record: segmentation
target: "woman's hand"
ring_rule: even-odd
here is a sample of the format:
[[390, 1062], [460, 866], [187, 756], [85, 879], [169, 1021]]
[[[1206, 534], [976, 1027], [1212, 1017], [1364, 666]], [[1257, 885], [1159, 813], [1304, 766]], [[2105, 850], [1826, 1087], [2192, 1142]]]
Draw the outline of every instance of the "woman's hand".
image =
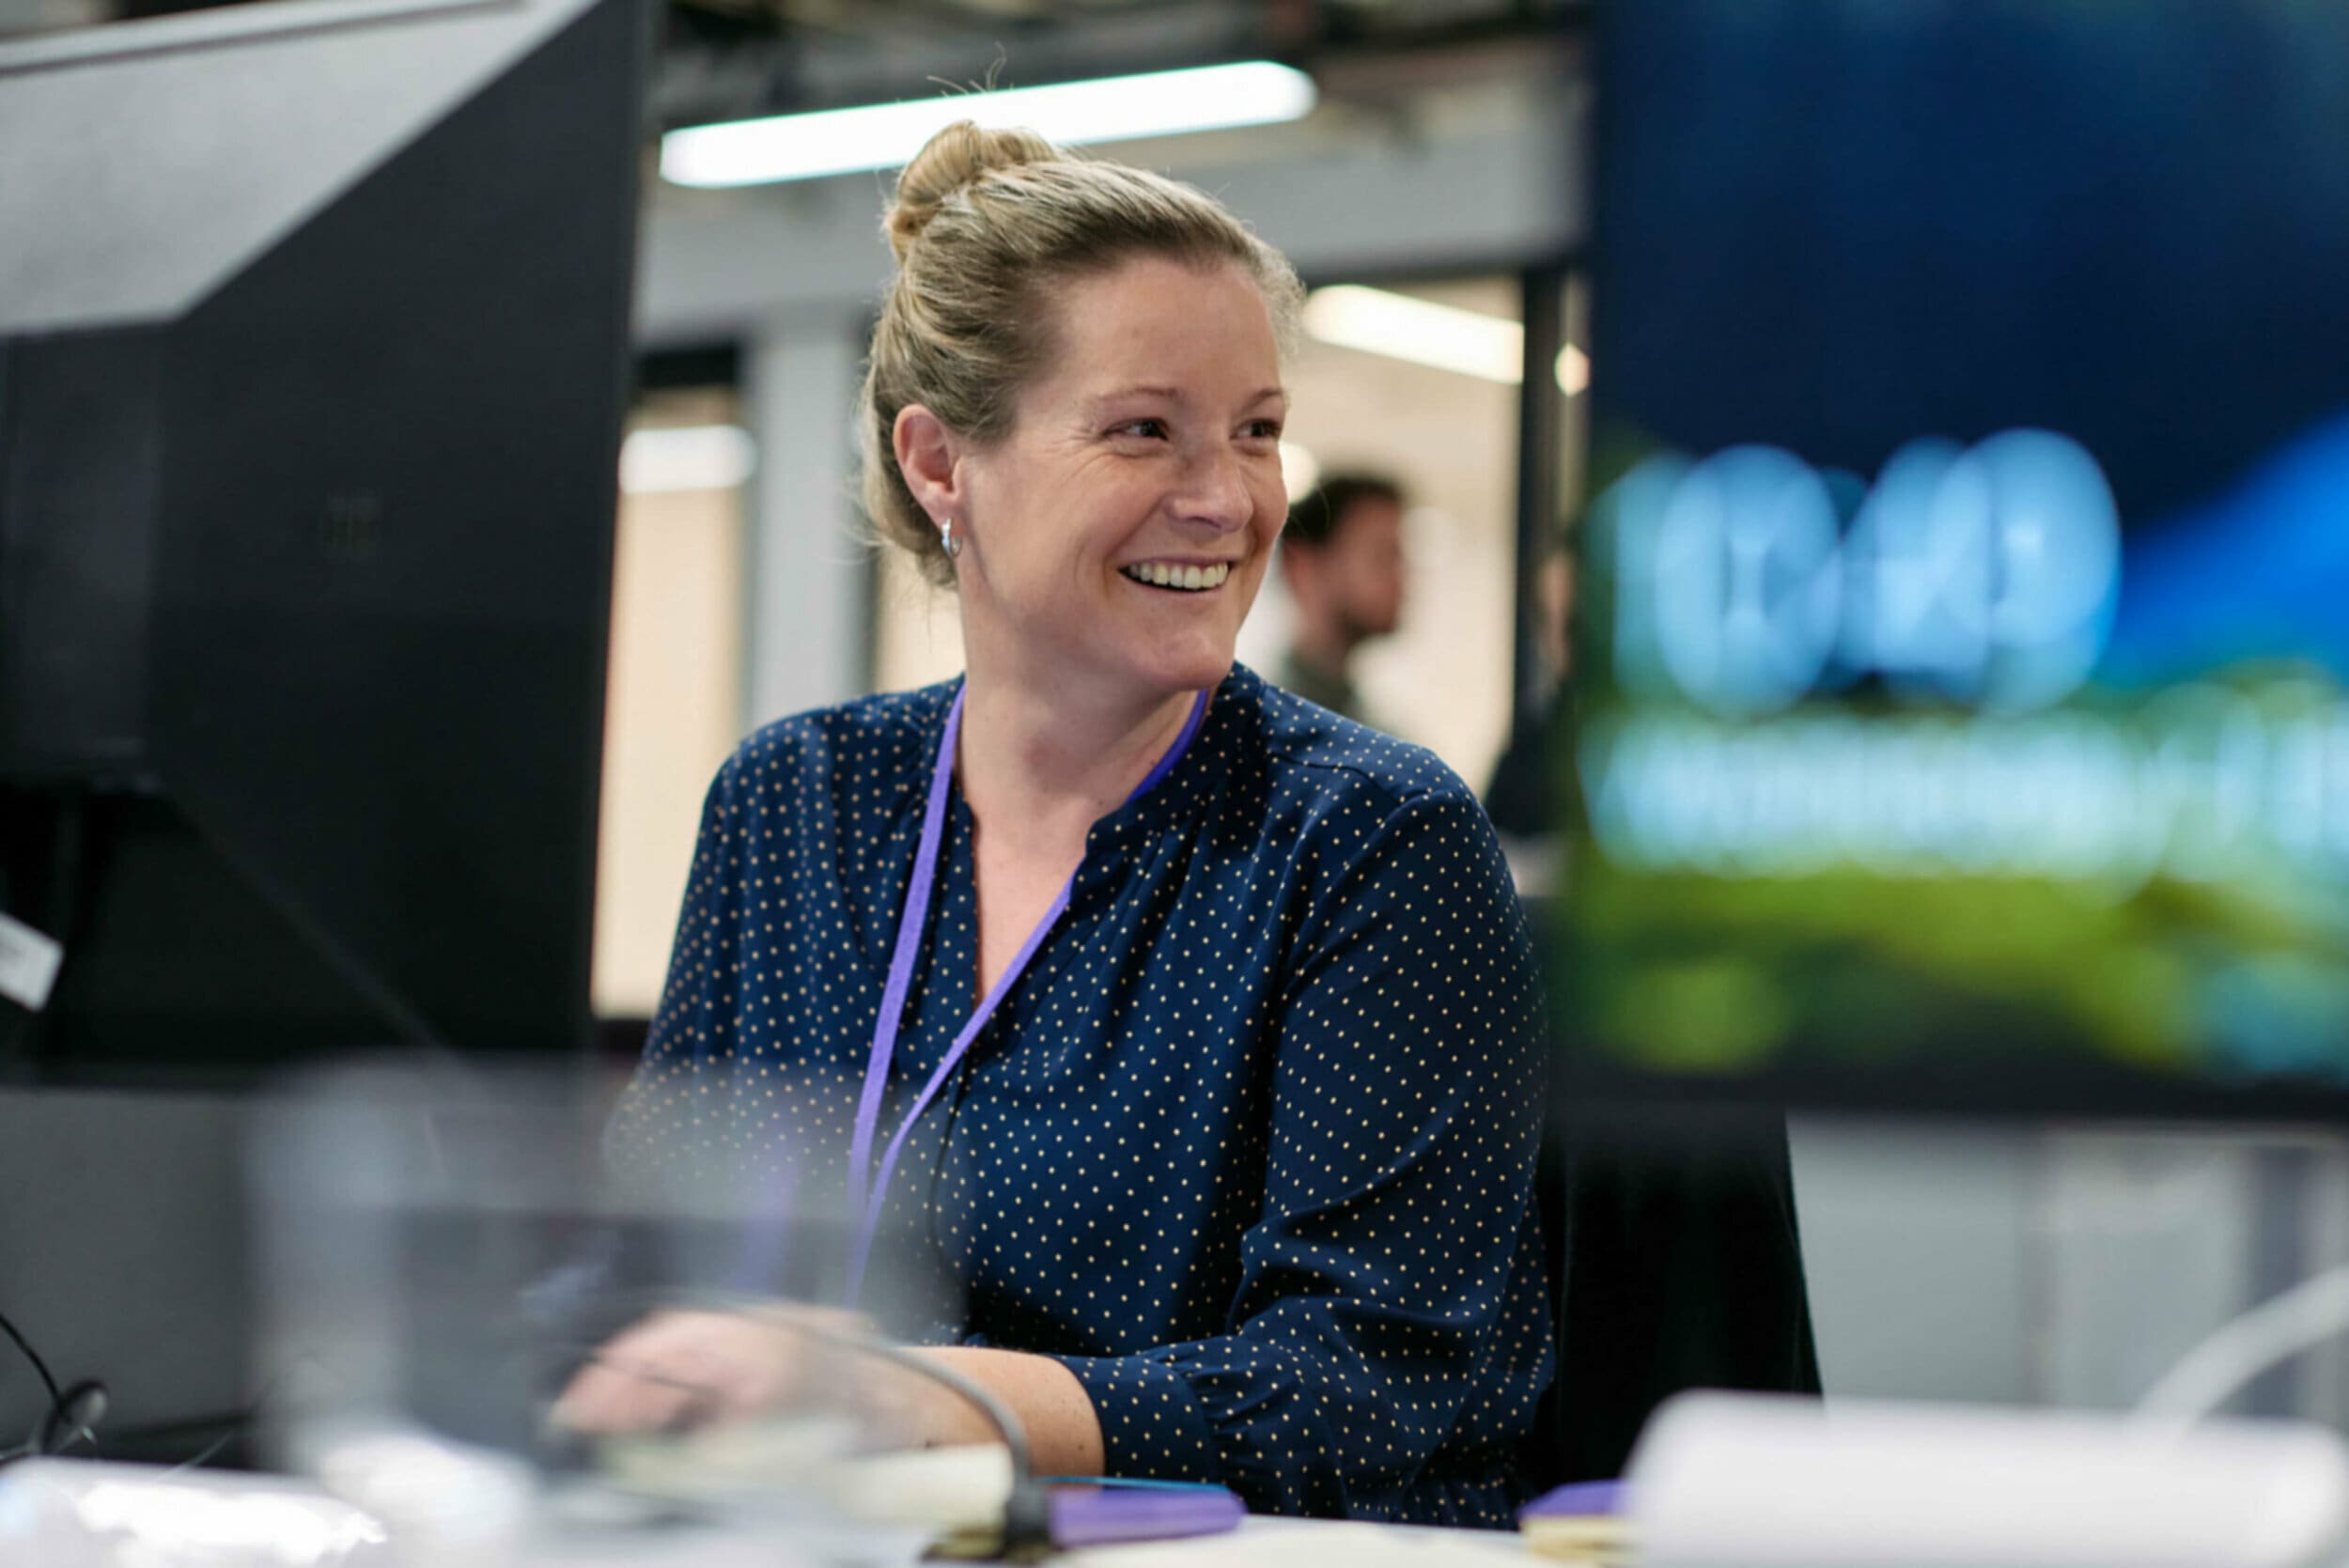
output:
[[841, 1337], [860, 1337], [868, 1330], [854, 1315], [777, 1306], [732, 1311], [671, 1310], [655, 1312], [607, 1342], [571, 1381], [550, 1414], [553, 1423], [588, 1435], [659, 1432], [736, 1422], [811, 1401], [838, 1384], [844, 1352], [832, 1348]]
[[951, 1389], [879, 1356], [861, 1354], [853, 1342], [871, 1338], [871, 1326], [852, 1313], [775, 1304], [737, 1310], [671, 1310], [654, 1313], [609, 1341], [573, 1379], [551, 1412], [551, 1421], [592, 1436], [668, 1432], [740, 1422], [799, 1405], [822, 1404], [859, 1410], [893, 1443], [921, 1447], [995, 1441], [996, 1435], [984, 1417]]

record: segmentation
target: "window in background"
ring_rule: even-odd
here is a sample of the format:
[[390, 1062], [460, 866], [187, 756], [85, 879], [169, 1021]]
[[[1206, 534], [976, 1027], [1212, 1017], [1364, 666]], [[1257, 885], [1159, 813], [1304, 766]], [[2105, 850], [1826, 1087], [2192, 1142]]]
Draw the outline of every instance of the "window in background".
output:
[[[1403, 737], [1428, 746], [1481, 791], [1507, 736], [1511, 707], [1517, 421], [1520, 285], [1513, 275], [1495, 275], [1381, 288], [1374, 300], [1338, 290], [1330, 297], [1370, 306], [1363, 341], [1394, 342], [1377, 317], [1383, 300], [1434, 304], [1455, 314], [1433, 318], [1438, 340], [1451, 325], [1451, 368], [1305, 335], [1287, 372], [1292, 396], [1285, 453], [1293, 494], [1311, 485], [1314, 474], [1365, 468], [1392, 476], [1409, 492], [1406, 535], [1411, 574], [1402, 625], [1394, 635], [1364, 647], [1354, 670], [1365, 704]], [[947, 677], [961, 669], [959, 627], [952, 594], [930, 590], [894, 551], [886, 551], [876, 580], [875, 671], [879, 689], [899, 690]], [[1239, 660], [1268, 674], [1278, 666], [1295, 614], [1276, 565], [1239, 640]], [[1422, 358], [1443, 358], [1448, 350], [1439, 341]]]
[[603, 1017], [647, 1017], [657, 1005], [689, 870], [705, 787], [741, 737], [743, 707], [745, 486], [754, 458], [735, 388], [704, 387], [649, 392], [637, 403], [624, 450], [615, 553], [592, 989], [596, 1010]]
[[[1352, 670], [1363, 705], [1400, 736], [1428, 747], [1481, 792], [1507, 737], [1511, 711], [1516, 472], [1521, 346], [1519, 282], [1510, 274], [1495, 274], [1426, 283], [1318, 288], [1308, 302], [1307, 329], [1289, 370], [1292, 488], [1300, 488], [1308, 474], [1368, 470], [1398, 480], [1408, 496], [1405, 534], [1409, 574], [1400, 629], [1359, 651]], [[1261, 671], [1276, 668], [1293, 626], [1294, 606], [1277, 567], [1241, 635], [1239, 658]]]

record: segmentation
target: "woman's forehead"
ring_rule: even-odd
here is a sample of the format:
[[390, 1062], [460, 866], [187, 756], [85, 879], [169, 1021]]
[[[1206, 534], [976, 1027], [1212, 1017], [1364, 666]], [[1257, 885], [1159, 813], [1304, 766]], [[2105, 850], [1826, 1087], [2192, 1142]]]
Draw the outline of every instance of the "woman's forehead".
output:
[[1060, 294], [1056, 310], [1063, 331], [1099, 349], [1128, 342], [1138, 348], [1195, 349], [1259, 339], [1268, 350], [1272, 347], [1270, 313], [1254, 281], [1236, 264], [1205, 266], [1154, 257], [1132, 259], [1109, 272], [1075, 279]]
[[1250, 398], [1280, 395], [1279, 357], [1268, 312], [1252, 280], [1235, 267], [1222, 276], [1174, 264], [1135, 262], [1112, 273], [1073, 285], [1059, 300], [1057, 392], [1085, 401], [1128, 396]]

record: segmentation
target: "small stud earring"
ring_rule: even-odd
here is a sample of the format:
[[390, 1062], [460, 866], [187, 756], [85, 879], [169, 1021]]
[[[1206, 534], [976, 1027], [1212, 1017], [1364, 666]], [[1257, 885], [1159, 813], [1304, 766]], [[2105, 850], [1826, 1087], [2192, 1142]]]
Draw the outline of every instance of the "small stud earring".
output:
[[958, 557], [962, 548], [962, 541], [955, 536], [953, 517], [949, 516], [940, 520], [939, 527], [941, 548], [950, 559]]

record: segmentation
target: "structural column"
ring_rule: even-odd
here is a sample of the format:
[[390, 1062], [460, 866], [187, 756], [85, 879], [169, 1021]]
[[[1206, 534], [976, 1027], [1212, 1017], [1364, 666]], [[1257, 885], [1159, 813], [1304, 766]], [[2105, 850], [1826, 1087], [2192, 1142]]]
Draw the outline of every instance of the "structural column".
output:
[[749, 593], [744, 688], [749, 726], [861, 694], [866, 682], [870, 566], [854, 499], [855, 465], [853, 403], [862, 347], [852, 322], [835, 318], [763, 329], [748, 345], [745, 411], [759, 455], [749, 495]]

